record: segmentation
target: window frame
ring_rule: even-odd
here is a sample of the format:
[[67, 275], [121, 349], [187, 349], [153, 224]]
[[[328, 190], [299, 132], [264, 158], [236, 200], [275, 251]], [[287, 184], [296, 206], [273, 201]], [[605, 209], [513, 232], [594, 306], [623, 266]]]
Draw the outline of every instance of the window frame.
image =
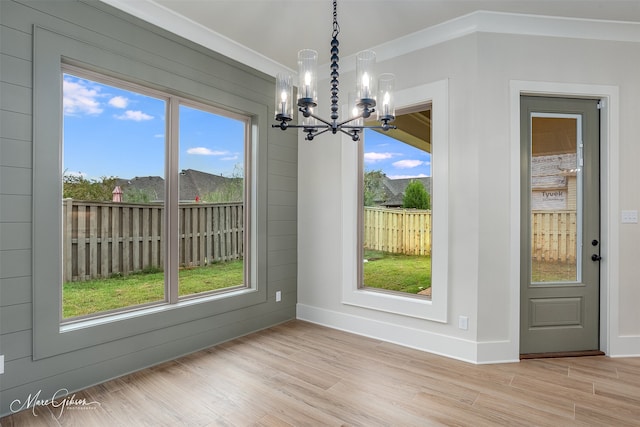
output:
[[[266, 240], [259, 238], [266, 228], [266, 149], [259, 151], [258, 140], [261, 135], [266, 135], [269, 117], [267, 106], [230, 93], [219, 87], [204, 82], [205, 78], [196, 72], [182, 73], [153, 64], [35, 26], [34, 31], [34, 70], [33, 199], [33, 270], [33, 358], [36, 360], [163, 328], [176, 327], [187, 322], [195, 322], [188, 334], [197, 334], [198, 326], [205, 327], [208, 318], [268, 301], [265, 286], [258, 286], [266, 279]], [[247, 252], [249, 276], [247, 287], [234, 291], [208, 295], [202, 298], [183, 298], [172, 304], [164, 303], [141, 307], [61, 325], [62, 286], [61, 207], [62, 181], [62, 83], [63, 63], [163, 92], [249, 118], [249, 143], [247, 147], [252, 173], [245, 183], [248, 193], [247, 226], [250, 230], [246, 237], [251, 243]], [[178, 221], [177, 216], [168, 214], [164, 221]], [[168, 124], [168, 134], [179, 131]], [[166, 193], [178, 190], [176, 185]], [[177, 270], [164, 275], [175, 274], [177, 280]]]
[[[344, 229], [351, 232], [344, 233], [343, 244], [342, 304], [405, 316], [445, 323], [447, 322], [448, 296], [448, 208], [449, 168], [449, 123], [448, 80], [442, 80], [398, 91], [396, 95], [396, 109], [401, 110], [430, 104], [432, 111], [432, 166], [433, 185], [432, 210], [433, 226], [432, 245], [432, 300], [398, 292], [382, 292], [376, 289], [361, 287], [362, 279], [362, 261], [361, 257], [363, 214], [363, 204], [362, 197], [353, 197], [353, 188], [357, 189], [357, 194], [362, 196], [363, 152], [363, 144], [349, 144], [345, 139], [342, 146], [342, 172], [343, 176], [342, 201], [342, 209]], [[352, 168], [355, 163], [358, 167]]]
[[[176, 130], [176, 137], [171, 136], [172, 143], [170, 148], [173, 162], [167, 169], [173, 168], [175, 172], [169, 175], [176, 181], [172, 184], [177, 197], [172, 197], [170, 201], [171, 211], [176, 221], [180, 221], [179, 214], [180, 196], [179, 180], [180, 140], [179, 136], [180, 126], [180, 107], [184, 106], [189, 108], [196, 109], [212, 114], [244, 122], [245, 139], [244, 143], [243, 162], [244, 181], [243, 186], [243, 201], [245, 205], [243, 222], [244, 226], [243, 241], [244, 254], [242, 259], [246, 261], [243, 266], [243, 284], [230, 288], [208, 291], [202, 293], [179, 296], [179, 279], [178, 274], [179, 268], [178, 261], [180, 246], [180, 240], [176, 232], [171, 235], [175, 242], [167, 242], [166, 253], [170, 255], [170, 258], [176, 260], [172, 265], [172, 274], [176, 275], [165, 283], [167, 295], [170, 303], [174, 304], [181, 301], [196, 300], [222, 294], [234, 295], [238, 292], [255, 287], [255, 282], [251, 279], [256, 276], [252, 273], [252, 245], [253, 239], [251, 219], [252, 206], [251, 199], [251, 188], [246, 184], [252, 182], [251, 177], [254, 173], [252, 165], [251, 118], [244, 114], [239, 114], [208, 104], [188, 98], [175, 96], [171, 98], [176, 102], [170, 102], [170, 109], [175, 105], [175, 109], [170, 114], [171, 118], [170, 129]], [[177, 232], [179, 228], [170, 230]]]

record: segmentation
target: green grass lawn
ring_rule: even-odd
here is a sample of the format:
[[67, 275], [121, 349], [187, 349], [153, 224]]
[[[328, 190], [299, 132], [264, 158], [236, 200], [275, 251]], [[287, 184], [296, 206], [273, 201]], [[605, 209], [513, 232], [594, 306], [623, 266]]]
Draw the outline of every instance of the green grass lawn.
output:
[[532, 261], [531, 268], [532, 269], [531, 276], [532, 274], [531, 281], [539, 283], [548, 282], [556, 282], [575, 281], [577, 276], [575, 263]]
[[[79, 282], [68, 282], [63, 285], [63, 318], [69, 318], [91, 314], [143, 304], [164, 301], [164, 272], [155, 270], [137, 273], [123, 276]], [[179, 295], [183, 296], [241, 285], [243, 281], [243, 261], [238, 261], [215, 263], [203, 268], [183, 269], [179, 270]]]
[[417, 256], [397, 254], [393, 254], [376, 251], [365, 251], [364, 257], [367, 261], [364, 265], [363, 271], [364, 275], [364, 286], [395, 291], [417, 294], [418, 292], [431, 286], [431, 260], [430, 256]]
[[[63, 317], [69, 318], [108, 311], [143, 304], [164, 301], [164, 273], [160, 271], [147, 271], [129, 275], [81, 282], [73, 282], [65, 283], [63, 289]], [[364, 286], [415, 294], [431, 286], [431, 260], [429, 256], [415, 256], [372, 251], [365, 251], [364, 276]], [[235, 261], [212, 264], [206, 267], [179, 270], [179, 296], [189, 295], [241, 285], [243, 281], [243, 261]], [[575, 277], [575, 266], [557, 263], [534, 263], [533, 280], [538, 282], [564, 280], [568, 277]]]

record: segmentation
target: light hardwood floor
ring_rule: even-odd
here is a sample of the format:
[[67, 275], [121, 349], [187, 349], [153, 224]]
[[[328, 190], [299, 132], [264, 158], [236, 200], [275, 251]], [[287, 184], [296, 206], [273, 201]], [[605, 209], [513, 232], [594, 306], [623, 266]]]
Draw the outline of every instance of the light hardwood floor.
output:
[[341, 426], [426, 426], [451, 425], [474, 426], [507, 425], [565, 426], [578, 425], [640, 426], [640, 358], [621, 358], [593, 357], [527, 360], [517, 363], [494, 365], [474, 365], [299, 321], [292, 321], [76, 393], [75, 398], [100, 403], [93, 406], [69, 405], [60, 416], [61, 407], [40, 407], [22, 412], [0, 419], [1, 426]]

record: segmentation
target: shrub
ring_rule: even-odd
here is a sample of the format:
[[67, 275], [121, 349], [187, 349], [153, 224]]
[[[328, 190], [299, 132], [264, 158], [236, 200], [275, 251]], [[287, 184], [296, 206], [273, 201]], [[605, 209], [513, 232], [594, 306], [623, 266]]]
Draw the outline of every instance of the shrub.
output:
[[413, 180], [407, 185], [403, 199], [403, 208], [430, 209], [430, 197], [425, 188], [423, 184], [419, 181]]

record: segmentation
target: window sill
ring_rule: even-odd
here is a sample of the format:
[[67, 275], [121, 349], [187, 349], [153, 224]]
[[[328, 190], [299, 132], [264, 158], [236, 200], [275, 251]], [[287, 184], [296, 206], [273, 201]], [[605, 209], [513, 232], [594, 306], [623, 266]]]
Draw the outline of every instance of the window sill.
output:
[[410, 295], [402, 295], [394, 293], [382, 292], [364, 289], [354, 289], [349, 292], [344, 292], [342, 303], [348, 305], [410, 317], [439, 322], [446, 323], [446, 312], [442, 310], [431, 300]]
[[186, 299], [181, 301], [176, 304], [170, 304], [162, 302], [156, 304], [127, 309], [114, 313], [106, 313], [102, 315], [98, 314], [90, 318], [86, 318], [75, 320], [70, 320], [62, 323], [60, 327], [60, 333], [64, 333], [76, 331], [101, 325], [110, 324], [150, 315], [157, 313], [167, 312], [206, 303], [233, 297], [237, 297], [254, 292], [256, 289], [244, 288], [235, 291], [218, 293], [203, 297]]

